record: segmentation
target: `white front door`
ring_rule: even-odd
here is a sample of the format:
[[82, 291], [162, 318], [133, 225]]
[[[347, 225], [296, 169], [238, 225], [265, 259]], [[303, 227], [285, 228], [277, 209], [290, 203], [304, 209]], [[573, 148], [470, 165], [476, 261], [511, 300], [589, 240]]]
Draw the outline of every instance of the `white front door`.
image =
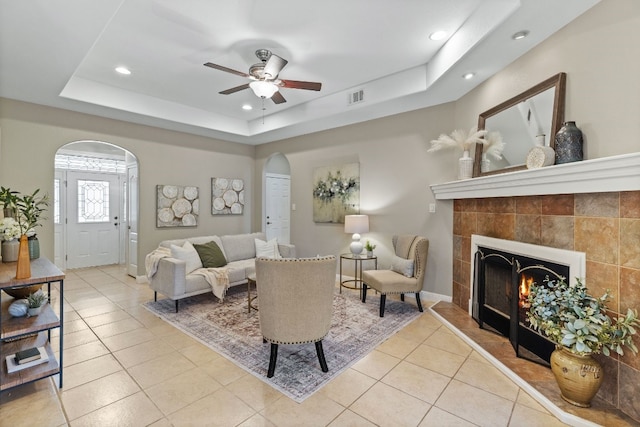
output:
[[266, 213], [265, 222], [265, 232], [268, 240], [276, 237], [279, 243], [290, 243], [290, 176], [274, 174], [266, 174], [266, 181], [265, 208]]
[[119, 182], [118, 174], [80, 172], [68, 171], [67, 176], [68, 207], [67, 216], [67, 268], [78, 268], [102, 265], [117, 264], [119, 260]]

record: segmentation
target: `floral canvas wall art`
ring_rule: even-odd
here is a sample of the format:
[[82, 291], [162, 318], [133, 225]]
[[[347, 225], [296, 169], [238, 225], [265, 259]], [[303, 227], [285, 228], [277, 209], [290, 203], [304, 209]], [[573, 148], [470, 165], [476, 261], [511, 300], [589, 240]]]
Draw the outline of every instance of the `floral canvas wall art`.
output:
[[161, 185], [157, 185], [157, 227], [196, 227], [199, 214], [199, 187], [191, 186]]
[[222, 178], [211, 178], [212, 198], [212, 215], [242, 214], [244, 206], [244, 182], [242, 179]]
[[352, 163], [343, 165], [326, 167], [319, 167], [314, 169], [313, 178], [313, 221], [317, 223], [344, 223], [344, 216], [359, 213], [360, 186], [359, 173], [359, 163]]

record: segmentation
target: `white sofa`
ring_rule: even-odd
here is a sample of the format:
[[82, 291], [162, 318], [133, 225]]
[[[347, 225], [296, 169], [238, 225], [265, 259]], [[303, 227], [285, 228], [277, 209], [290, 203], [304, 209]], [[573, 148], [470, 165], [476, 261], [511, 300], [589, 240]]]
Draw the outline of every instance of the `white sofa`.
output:
[[[167, 240], [160, 243], [161, 247], [169, 248], [173, 245], [182, 246], [187, 240], [194, 244], [204, 244], [215, 240], [223, 251], [228, 264], [229, 287], [247, 283], [248, 276], [255, 273], [255, 260], [256, 256], [255, 239], [267, 240], [263, 232], [245, 234], [217, 236], [202, 236], [185, 239]], [[158, 263], [156, 272], [149, 279], [150, 287], [154, 290], [154, 300], [159, 293], [175, 301], [177, 313], [180, 299], [212, 291], [211, 286], [202, 275], [194, 274], [186, 274], [186, 261], [164, 256]], [[296, 258], [295, 246], [291, 244], [278, 244], [278, 249], [282, 258]]]

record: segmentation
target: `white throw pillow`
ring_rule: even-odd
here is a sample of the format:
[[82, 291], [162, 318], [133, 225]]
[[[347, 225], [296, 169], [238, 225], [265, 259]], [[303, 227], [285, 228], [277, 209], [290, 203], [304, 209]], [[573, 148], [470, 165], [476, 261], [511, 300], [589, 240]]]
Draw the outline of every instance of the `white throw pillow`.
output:
[[255, 241], [256, 253], [256, 257], [275, 258], [282, 258], [279, 252], [278, 247], [277, 238], [274, 238], [266, 242], [262, 240], [258, 239], [254, 239]]
[[394, 256], [392, 260], [391, 270], [407, 277], [413, 277], [414, 271], [414, 261], [401, 258], [402, 257]]
[[186, 261], [186, 274], [203, 267], [200, 257], [198, 253], [190, 241], [186, 241], [182, 247], [175, 245], [170, 245], [171, 255], [172, 257], [177, 259]]

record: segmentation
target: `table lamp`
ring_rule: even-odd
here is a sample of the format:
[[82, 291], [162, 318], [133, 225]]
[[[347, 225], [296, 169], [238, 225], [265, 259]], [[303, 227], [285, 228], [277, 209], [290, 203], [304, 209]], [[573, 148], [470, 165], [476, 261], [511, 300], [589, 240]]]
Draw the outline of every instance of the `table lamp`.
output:
[[360, 254], [363, 250], [363, 245], [360, 241], [360, 233], [364, 233], [369, 231], [369, 220], [368, 215], [345, 215], [345, 233], [353, 233], [352, 238], [352, 242], [350, 246], [350, 251], [355, 255]]

